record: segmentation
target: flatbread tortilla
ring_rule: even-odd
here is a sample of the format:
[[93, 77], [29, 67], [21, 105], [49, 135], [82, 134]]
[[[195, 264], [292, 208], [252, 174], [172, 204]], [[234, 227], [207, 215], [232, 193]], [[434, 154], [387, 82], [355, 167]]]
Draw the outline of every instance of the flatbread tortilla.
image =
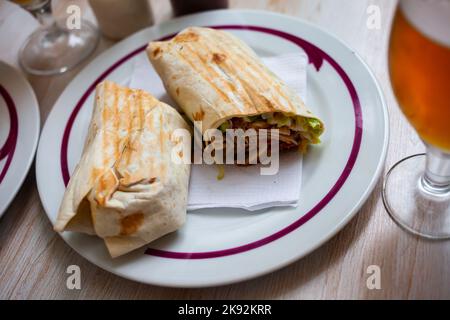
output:
[[120, 86], [110, 81], [104, 81], [97, 86], [94, 110], [82, 156], [71, 178], [63, 198], [54, 229], [59, 232], [67, 230], [92, 234], [104, 239], [107, 249], [113, 258], [131, 251], [181, 227], [185, 221], [188, 185], [190, 169], [188, 164], [172, 161], [172, 150], [182, 141], [174, 138], [173, 131], [179, 128], [190, 130], [188, 125], [175, 109], [141, 90], [135, 90]]
[[253, 50], [242, 41], [230, 33], [209, 28], [189, 27], [168, 41], [150, 42], [147, 48], [148, 58], [161, 78], [167, 91], [195, 125], [198, 130], [204, 134], [207, 129], [218, 128], [232, 120], [227, 127], [238, 127], [236, 119], [242, 118], [251, 123], [258, 121], [260, 127], [266, 122], [275, 127], [287, 127], [290, 131], [286, 131], [293, 142], [299, 145], [318, 143], [324, 128], [323, 122], [307, 108], [298, 94], [267, 68]]

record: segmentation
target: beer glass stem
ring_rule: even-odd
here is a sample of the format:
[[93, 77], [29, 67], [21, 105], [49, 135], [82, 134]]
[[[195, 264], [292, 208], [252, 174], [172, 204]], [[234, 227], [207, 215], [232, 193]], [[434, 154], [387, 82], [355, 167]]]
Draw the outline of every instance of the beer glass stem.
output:
[[444, 196], [448, 196], [450, 189], [450, 153], [447, 153], [429, 145], [427, 145], [426, 160], [426, 167], [425, 172], [421, 178], [420, 177], [419, 186], [420, 190], [426, 194], [433, 196], [439, 197]]
[[81, 23], [77, 26], [69, 26], [66, 19], [57, 20], [52, 16], [51, 4], [51, 0], [36, 0], [31, 2], [30, 6], [23, 7], [36, 17], [42, 25], [27, 38], [19, 52], [19, 60], [22, 67], [26, 72], [36, 75], [53, 75], [62, 73], [74, 67], [89, 56], [95, 49], [99, 40], [99, 35], [96, 27], [91, 22], [79, 18]]
[[47, 1], [43, 6], [34, 11], [33, 10], [33, 15], [37, 18], [41, 25], [48, 28], [48, 32], [46, 36], [46, 41], [52, 42], [57, 41], [57, 39], [63, 35], [67, 35], [64, 29], [60, 28], [58, 24], [52, 14], [51, 1]]
[[29, 9], [30, 13], [35, 16], [42, 26], [46, 26], [51, 25], [55, 23], [55, 21], [52, 15], [51, 1], [49, 0], [45, 2], [41, 6]]

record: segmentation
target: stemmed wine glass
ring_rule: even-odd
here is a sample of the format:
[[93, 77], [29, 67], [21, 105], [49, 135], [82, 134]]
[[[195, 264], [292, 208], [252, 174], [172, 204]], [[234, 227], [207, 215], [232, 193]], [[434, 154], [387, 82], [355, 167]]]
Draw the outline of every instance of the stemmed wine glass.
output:
[[412, 155], [398, 162], [390, 169], [385, 178], [382, 194], [386, 209], [394, 221], [408, 231], [425, 238], [434, 239], [450, 239], [450, 0], [400, 0], [394, 19], [389, 46], [389, 68], [392, 85], [401, 109], [426, 145], [426, 154]]
[[24, 70], [32, 74], [41, 75], [50, 75], [62, 73], [72, 68], [78, 64], [92, 53], [97, 45], [99, 38], [99, 34], [97, 29], [94, 25], [87, 21], [82, 19], [80, 21], [79, 28], [68, 28], [65, 19], [55, 20], [52, 16], [50, 0], [14, 0], [14, 2], [20, 5], [34, 15], [41, 22], [41, 27], [31, 34], [22, 47], [19, 53], [19, 61]]

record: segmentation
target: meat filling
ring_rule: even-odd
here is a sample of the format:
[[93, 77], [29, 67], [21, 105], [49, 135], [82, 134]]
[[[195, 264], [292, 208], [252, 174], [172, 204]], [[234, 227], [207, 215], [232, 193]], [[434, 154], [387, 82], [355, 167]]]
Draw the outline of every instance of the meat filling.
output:
[[248, 121], [248, 119], [242, 118], [232, 118], [226, 122], [226, 126], [220, 126], [223, 133], [223, 160], [225, 163], [227, 151], [226, 147], [227, 141], [226, 134], [226, 130], [230, 129], [234, 130], [239, 129], [246, 131], [250, 129], [254, 129], [258, 138], [259, 136], [259, 130], [263, 129], [267, 129], [267, 137], [266, 144], [267, 148], [262, 149], [262, 147], [259, 143], [259, 139], [257, 139], [259, 145], [252, 147], [257, 147], [256, 152], [250, 152], [250, 139], [247, 135], [244, 140], [245, 146], [245, 163], [238, 163], [237, 149], [236, 145], [237, 141], [237, 136], [233, 142], [234, 148], [234, 156], [233, 154], [234, 163], [247, 165], [251, 164], [260, 163], [260, 158], [262, 154], [270, 157], [273, 151], [272, 149], [270, 133], [270, 129], [279, 129], [279, 134], [278, 145], [279, 151], [296, 150], [303, 151], [307, 144], [308, 144], [306, 139], [302, 138], [300, 132], [295, 131], [286, 126], [279, 127], [277, 124], [270, 124], [263, 119], [255, 121]]
[[[242, 129], [245, 131], [249, 129], [254, 129], [258, 134], [260, 129], [267, 129], [270, 135], [270, 129], [279, 129], [279, 147], [281, 151], [285, 150], [298, 149], [302, 142], [302, 138], [300, 132], [293, 131], [289, 127], [285, 126], [280, 127], [276, 124], [269, 124], [268, 122], [263, 120], [259, 120], [252, 122], [247, 121], [243, 118], [232, 118], [229, 122], [230, 126], [228, 127], [231, 129]], [[271, 142], [269, 138], [267, 142], [269, 146]], [[248, 148], [248, 144], [246, 142], [246, 148]]]

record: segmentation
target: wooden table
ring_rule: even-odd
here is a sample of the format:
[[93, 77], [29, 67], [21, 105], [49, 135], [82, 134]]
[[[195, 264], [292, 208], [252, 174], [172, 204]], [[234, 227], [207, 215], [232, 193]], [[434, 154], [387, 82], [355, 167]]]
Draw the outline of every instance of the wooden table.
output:
[[[384, 209], [380, 195], [381, 182], [378, 183], [373, 193], [356, 217], [336, 236], [311, 254], [283, 269], [262, 277], [242, 283], [220, 287], [200, 289], [177, 289], [156, 287], [137, 283], [117, 277], [93, 265], [74, 252], [54, 231], [43, 209], [38, 195], [33, 167], [19, 193], [0, 222], [0, 297], [17, 299], [30, 298], [96, 299], [109, 298], [139, 299], [144, 298], [186, 299], [219, 298], [269, 298], [280, 299], [329, 298], [334, 299], [385, 298], [450, 298], [450, 241], [433, 242], [420, 240], [400, 230], [390, 219]], [[405, 156], [425, 149], [401, 113], [391, 92], [386, 64], [386, 50], [390, 26], [395, 6], [394, 1], [361, 0], [337, 1], [333, 0], [321, 1], [231, 0], [231, 8], [251, 8], [269, 10], [296, 16], [318, 25], [338, 36], [358, 52], [372, 68], [384, 91], [390, 115], [390, 144], [386, 168]], [[43, 122], [59, 95], [68, 83], [83, 66], [61, 76], [49, 77], [29, 77], [39, 100]], [[66, 267], [72, 264], [80, 265], [82, 275], [82, 290], [67, 290], [66, 285]], [[367, 269], [371, 265], [379, 265], [381, 272], [381, 290], [369, 290], [366, 285]], [[371, 29], [366, 27], [368, 5], [377, 5], [381, 11], [381, 29]], [[170, 8], [167, 0], [152, 0], [157, 23], [170, 18]], [[84, 15], [92, 19], [92, 15], [84, 0], [70, 1], [82, 5]], [[100, 46], [93, 57], [113, 44], [103, 38]], [[58, 3], [59, 11], [64, 11], [64, 4]]]

